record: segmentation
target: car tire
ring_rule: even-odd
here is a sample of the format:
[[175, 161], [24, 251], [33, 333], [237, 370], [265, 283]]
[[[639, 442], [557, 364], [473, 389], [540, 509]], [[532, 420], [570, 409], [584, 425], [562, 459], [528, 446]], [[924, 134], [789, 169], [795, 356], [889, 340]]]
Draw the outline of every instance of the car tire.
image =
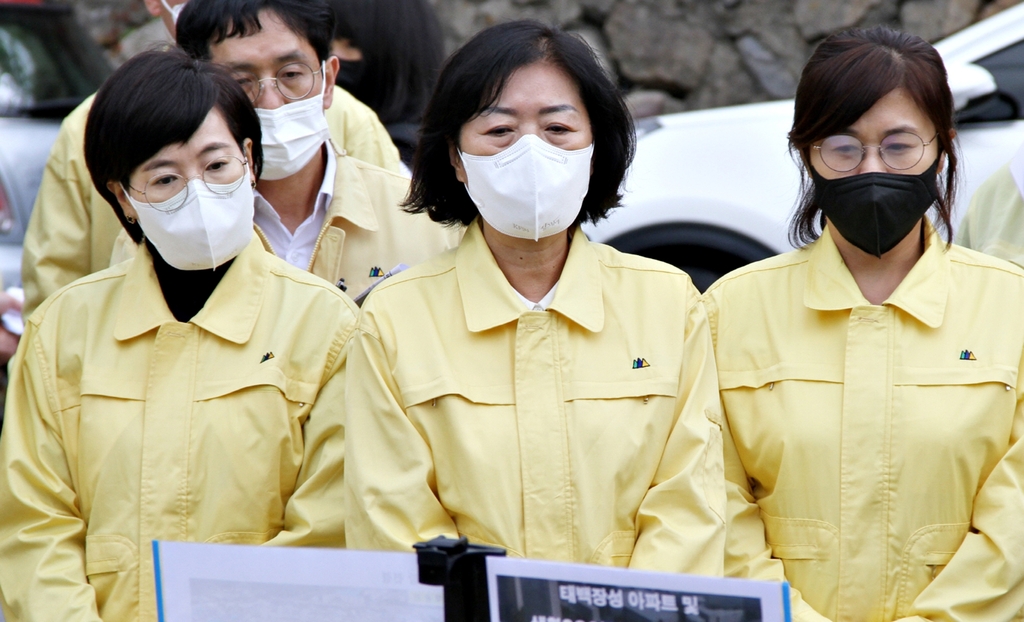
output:
[[699, 224], [672, 223], [642, 228], [610, 239], [606, 243], [620, 251], [640, 255], [674, 265], [688, 274], [696, 287], [702, 292], [722, 276], [746, 264], [773, 256], [776, 252], [764, 245], [741, 234], [718, 227]]

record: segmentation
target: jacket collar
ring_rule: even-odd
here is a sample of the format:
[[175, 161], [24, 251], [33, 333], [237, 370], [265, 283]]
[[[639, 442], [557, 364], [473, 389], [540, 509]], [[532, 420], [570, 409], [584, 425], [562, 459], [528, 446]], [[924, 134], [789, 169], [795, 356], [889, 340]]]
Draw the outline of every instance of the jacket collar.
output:
[[[260, 311], [263, 292], [269, 270], [270, 255], [264, 248], [258, 237], [254, 235], [248, 246], [239, 254], [200, 312], [189, 322], [229, 342], [243, 344], [250, 338]], [[166, 324], [176, 322], [166, 303], [154, 269], [152, 257], [145, 245], [139, 245], [136, 255], [126, 273], [114, 333], [115, 338], [120, 341], [132, 339]]]
[[328, 208], [324, 226], [328, 226], [334, 219], [342, 218], [367, 231], [377, 231], [379, 226], [370, 195], [359, 169], [352, 159], [343, 152], [338, 150], [332, 141], [328, 141], [336, 156], [336, 169], [333, 196]]
[[[949, 293], [950, 266], [944, 243], [930, 223], [925, 219], [925, 252], [894, 292], [883, 304], [898, 307], [932, 329], [939, 327], [942, 323]], [[828, 228], [825, 227], [820, 238], [807, 250], [810, 254], [804, 298], [804, 303], [808, 308], [824, 311], [853, 309], [853, 307], [869, 305], [842, 259]]]
[[[479, 332], [515, 321], [527, 310], [499, 268], [484, 238], [479, 217], [468, 228], [456, 252], [455, 263], [457, 276], [468, 328], [472, 332]], [[595, 332], [602, 330], [604, 322], [603, 293], [598, 259], [589, 241], [578, 227], [574, 233], [567, 258], [554, 299], [548, 310], [557, 312], [586, 329]]]

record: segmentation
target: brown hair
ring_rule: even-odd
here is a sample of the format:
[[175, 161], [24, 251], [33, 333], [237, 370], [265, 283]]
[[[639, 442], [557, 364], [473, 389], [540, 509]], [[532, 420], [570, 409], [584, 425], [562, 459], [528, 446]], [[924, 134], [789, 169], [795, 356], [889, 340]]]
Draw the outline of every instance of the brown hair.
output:
[[852, 125], [880, 99], [897, 88], [903, 88], [935, 126], [938, 134], [939, 154], [946, 154], [948, 160], [945, 170], [945, 191], [941, 187], [941, 176], [937, 182], [938, 227], [944, 231], [948, 243], [952, 237], [951, 216], [957, 180], [957, 153], [952, 137], [954, 126], [954, 106], [943, 61], [935, 48], [921, 38], [882, 26], [866, 29], [851, 29], [829, 36], [818, 46], [803, 70], [796, 94], [793, 126], [789, 134], [790, 152], [800, 154], [803, 163], [800, 201], [790, 224], [790, 239], [795, 246], [808, 245], [820, 236], [823, 217], [814, 201], [813, 182], [807, 172], [812, 144], [843, 131]]

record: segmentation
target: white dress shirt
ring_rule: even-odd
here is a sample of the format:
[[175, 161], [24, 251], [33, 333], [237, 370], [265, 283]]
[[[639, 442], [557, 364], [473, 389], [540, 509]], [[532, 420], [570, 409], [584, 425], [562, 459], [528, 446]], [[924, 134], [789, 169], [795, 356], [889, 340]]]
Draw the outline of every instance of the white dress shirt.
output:
[[336, 156], [331, 148], [326, 148], [327, 158], [323, 182], [315, 203], [313, 213], [297, 227], [293, 234], [283, 224], [279, 215], [273, 207], [257, 190], [255, 194], [255, 209], [254, 220], [268, 240], [275, 254], [290, 264], [303, 270], [309, 270], [315, 246], [324, 222], [328, 208], [332, 200], [337, 168]]
[[554, 286], [549, 291], [542, 299], [536, 302], [531, 301], [524, 296], [518, 290], [512, 289], [523, 302], [530, 311], [546, 311], [547, 307], [551, 304], [555, 295], [559, 282], [556, 282]]

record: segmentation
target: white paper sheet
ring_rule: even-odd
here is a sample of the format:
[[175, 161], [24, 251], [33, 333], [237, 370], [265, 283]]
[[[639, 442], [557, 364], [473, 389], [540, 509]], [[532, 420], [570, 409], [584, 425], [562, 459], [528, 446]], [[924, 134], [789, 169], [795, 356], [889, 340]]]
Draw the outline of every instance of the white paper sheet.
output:
[[167, 542], [153, 542], [160, 622], [321, 622], [333, 620], [358, 620], [362, 622], [443, 622], [443, 588], [418, 584], [417, 556], [413, 553], [370, 552], [335, 549], [290, 548]]

